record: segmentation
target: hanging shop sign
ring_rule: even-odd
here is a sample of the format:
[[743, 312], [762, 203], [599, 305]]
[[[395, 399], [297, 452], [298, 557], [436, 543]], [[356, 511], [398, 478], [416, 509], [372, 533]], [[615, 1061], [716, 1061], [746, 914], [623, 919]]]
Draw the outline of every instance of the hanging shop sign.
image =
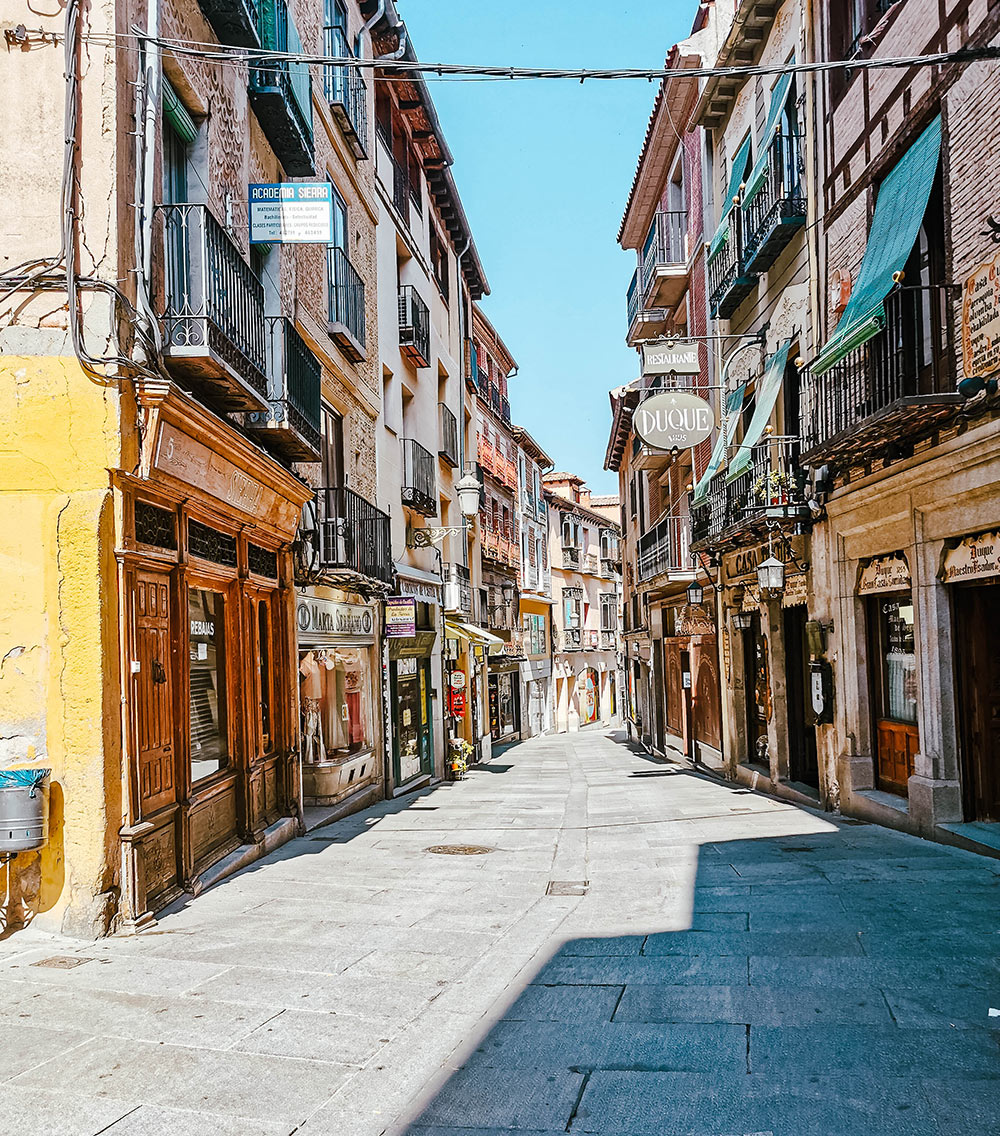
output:
[[785, 589], [781, 596], [782, 607], [787, 608], [795, 606], [802, 606], [808, 604], [808, 591], [806, 575], [802, 573], [786, 573], [786, 580]]
[[1000, 252], [991, 260], [980, 264], [965, 281], [963, 288], [962, 321], [962, 344], [964, 373], [967, 377], [988, 375], [1000, 369]]
[[450, 685], [453, 690], [465, 690], [467, 683], [467, 679], [466, 672], [462, 669], [455, 668], [451, 673], [450, 678]]
[[316, 642], [337, 639], [372, 640], [374, 636], [374, 617], [371, 609], [366, 606], [322, 599], [317, 597], [299, 596], [296, 602], [296, 622], [300, 641]]
[[910, 571], [905, 556], [902, 551], [888, 556], [875, 558], [862, 562], [857, 589], [857, 595], [867, 595], [909, 590], [911, 586]]
[[416, 601], [413, 597], [403, 596], [390, 596], [385, 599], [385, 622], [387, 638], [411, 638], [415, 636], [416, 630]]
[[698, 345], [696, 342], [680, 340], [657, 344], [642, 344], [642, 370], [644, 375], [659, 375], [672, 373], [683, 374], [695, 374], [700, 372]]
[[958, 583], [973, 580], [1000, 576], [1000, 531], [993, 530], [964, 538], [958, 546], [945, 551], [941, 577], [945, 583]]
[[328, 182], [297, 182], [272, 184], [252, 184], [248, 187], [250, 244], [284, 244], [299, 243], [330, 244], [334, 243], [333, 224], [332, 187]]
[[464, 717], [466, 712], [466, 690], [453, 687], [450, 692], [450, 712], [453, 717], [458, 718]]
[[708, 402], [696, 395], [681, 391], [672, 391], [657, 394], [638, 405], [633, 416], [633, 426], [637, 435], [648, 445], [656, 449], [669, 450], [675, 447], [682, 449], [694, 447], [709, 437], [715, 426], [714, 412]]

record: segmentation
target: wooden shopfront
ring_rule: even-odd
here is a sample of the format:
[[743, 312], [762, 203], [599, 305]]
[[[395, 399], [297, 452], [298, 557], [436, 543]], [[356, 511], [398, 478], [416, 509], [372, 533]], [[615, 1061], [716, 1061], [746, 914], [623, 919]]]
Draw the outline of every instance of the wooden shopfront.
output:
[[122, 500], [119, 554], [124, 708], [123, 908], [127, 922], [136, 924], [183, 892], [196, 890], [208, 869], [243, 845], [248, 856], [294, 833], [295, 822], [279, 823], [298, 814], [296, 673], [291, 543], [308, 487], [188, 397], [173, 389], [150, 423], [141, 476], [118, 474]]

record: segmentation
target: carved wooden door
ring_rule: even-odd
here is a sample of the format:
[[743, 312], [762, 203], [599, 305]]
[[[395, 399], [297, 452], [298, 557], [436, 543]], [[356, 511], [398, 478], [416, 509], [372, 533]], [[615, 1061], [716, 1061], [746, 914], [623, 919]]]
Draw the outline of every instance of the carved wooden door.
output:
[[170, 597], [169, 578], [166, 574], [138, 572], [134, 588], [134, 611], [137, 672], [134, 676], [134, 702], [137, 732], [138, 779], [143, 815], [175, 802], [176, 770], [174, 747], [174, 711], [170, 640]]

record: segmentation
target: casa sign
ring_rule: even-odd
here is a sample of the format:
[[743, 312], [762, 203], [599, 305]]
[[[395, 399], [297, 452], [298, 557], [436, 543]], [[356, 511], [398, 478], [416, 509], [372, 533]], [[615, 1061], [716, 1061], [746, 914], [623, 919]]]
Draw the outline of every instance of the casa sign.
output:
[[655, 449], [666, 450], [691, 448], [710, 437], [715, 425], [714, 413], [710, 405], [699, 396], [680, 391], [658, 393], [638, 405], [633, 416], [633, 426], [636, 433], [646, 444]]

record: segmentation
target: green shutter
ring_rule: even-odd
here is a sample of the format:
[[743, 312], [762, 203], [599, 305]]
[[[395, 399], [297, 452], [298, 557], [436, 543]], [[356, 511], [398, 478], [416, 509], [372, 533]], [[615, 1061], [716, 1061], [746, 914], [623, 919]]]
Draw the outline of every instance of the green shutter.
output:
[[768, 423], [779, 393], [784, 375], [791, 341], [787, 339], [778, 349], [768, 362], [764, 375], [756, 391], [754, 412], [744, 437], [736, 454], [729, 467], [727, 481], [732, 481], [743, 473], [751, 464], [752, 448], [760, 439]]
[[197, 127], [192, 117], [181, 101], [175, 90], [166, 77], [162, 76], [162, 106], [164, 114], [178, 136], [184, 143], [189, 145], [194, 142], [197, 136]]
[[719, 226], [710, 244], [709, 257], [715, 256], [728, 239], [729, 230], [728, 219], [733, 207], [733, 199], [737, 194], [744, 177], [751, 146], [751, 138], [749, 134], [736, 153], [731, 167], [726, 199], [724, 203]]
[[726, 402], [726, 414], [725, 433], [720, 429], [706, 471], [696, 485], [693, 493], [692, 504], [699, 505], [706, 496], [710, 482], [723, 465], [727, 446], [733, 443], [745, 395], [746, 384], [742, 383], [728, 395]]
[[767, 173], [770, 147], [779, 128], [782, 113], [787, 100], [792, 78], [791, 71], [780, 74], [773, 88], [768, 116], [758, 150], [758, 156], [748, 179], [741, 204], [745, 204], [754, 198], [764, 185]]
[[884, 301], [894, 284], [893, 275], [903, 269], [915, 242], [926, 210], [939, 159], [941, 136], [941, 118], [937, 117], [911, 147], [882, 183], [864, 257], [848, 303], [834, 333], [811, 364], [812, 374], [820, 375], [829, 370], [849, 353], [878, 333], [884, 325]]
[[[311, 133], [312, 129], [312, 116], [311, 83], [309, 65], [301, 62], [288, 62], [288, 70], [294, 99]], [[291, 54], [304, 54], [300, 37], [290, 15], [287, 18], [287, 51]]]

